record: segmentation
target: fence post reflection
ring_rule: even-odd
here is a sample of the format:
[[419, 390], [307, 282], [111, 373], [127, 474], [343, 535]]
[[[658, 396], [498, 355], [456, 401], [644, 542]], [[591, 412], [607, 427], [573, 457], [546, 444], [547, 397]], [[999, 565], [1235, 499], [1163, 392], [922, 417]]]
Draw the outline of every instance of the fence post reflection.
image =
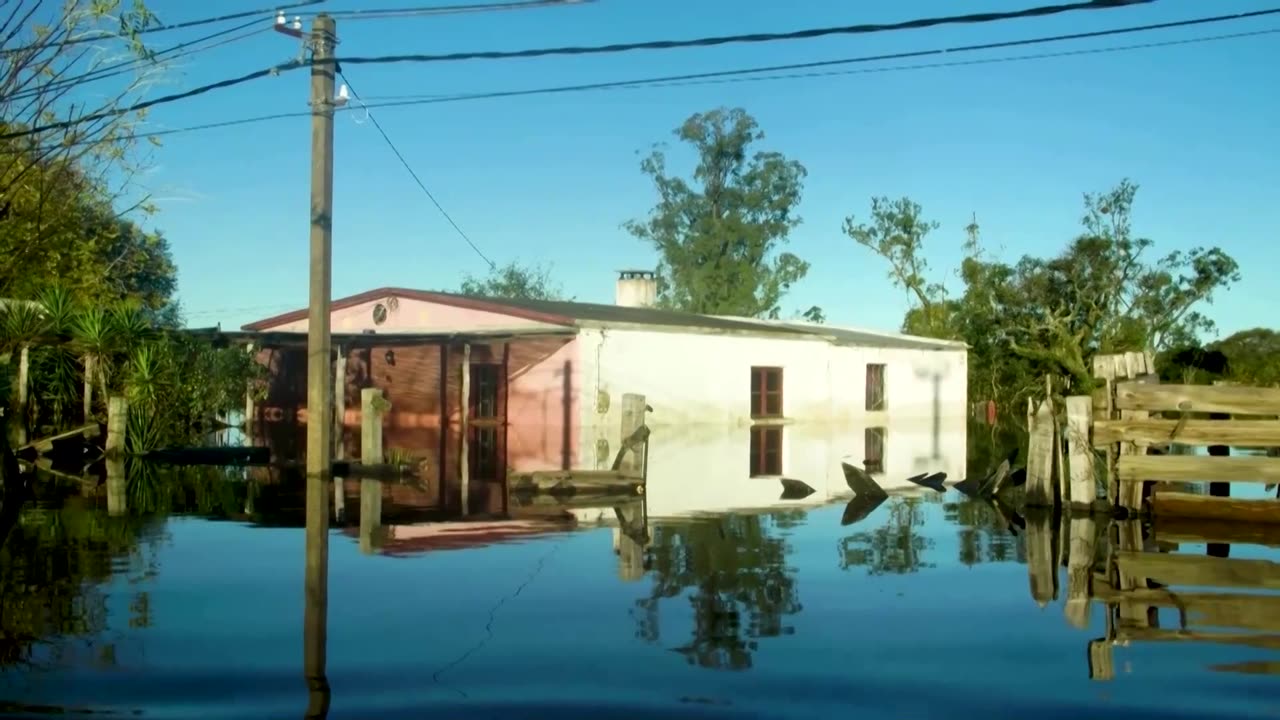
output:
[[310, 478], [307, 487], [307, 504], [304, 585], [304, 675], [308, 688], [307, 718], [323, 718], [327, 716], [330, 694], [326, 673], [327, 653], [327, 622], [329, 478]]

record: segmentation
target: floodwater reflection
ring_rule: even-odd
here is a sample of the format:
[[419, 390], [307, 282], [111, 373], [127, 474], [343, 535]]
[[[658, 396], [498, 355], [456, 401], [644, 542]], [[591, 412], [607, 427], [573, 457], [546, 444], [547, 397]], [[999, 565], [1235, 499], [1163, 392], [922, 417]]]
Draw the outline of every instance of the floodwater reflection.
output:
[[[123, 513], [107, 486], [42, 479], [0, 550], [0, 712], [92, 711], [210, 717], [393, 717], [434, 711], [459, 716], [491, 708], [507, 717], [607, 707], [638, 715], [687, 716], [693, 709], [753, 717], [828, 717], [854, 704], [867, 717], [966, 717], [992, 713], [991, 696], [1018, 711], [1040, 703], [1060, 714], [1108, 714], [1121, 705], [1171, 717], [1252, 717], [1269, 712], [1268, 683], [1280, 664], [1280, 530], [1063, 516], [942, 493], [892, 494], [861, 506], [842, 499], [819, 507], [649, 518], [643, 500], [605, 509], [590, 524], [565, 513], [463, 523], [424, 520], [408, 489], [360, 484], [361, 500], [327, 533], [304, 533], [306, 487], [298, 476], [250, 482], [232, 472], [206, 468], [126, 477]], [[1230, 545], [1230, 557], [1214, 557], [1209, 546]]]

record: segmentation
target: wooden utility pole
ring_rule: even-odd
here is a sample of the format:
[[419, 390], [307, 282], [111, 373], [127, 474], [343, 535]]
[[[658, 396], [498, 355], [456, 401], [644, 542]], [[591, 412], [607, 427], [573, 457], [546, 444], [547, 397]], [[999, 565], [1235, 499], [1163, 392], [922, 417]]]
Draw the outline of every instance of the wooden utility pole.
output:
[[329, 506], [328, 487], [332, 472], [332, 398], [330, 315], [334, 129], [336, 24], [330, 16], [322, 13], [315, 18], [308, 42], [312, 57], [311, 76], [312, 144], [308, 353], [306, 522], [304, 642], [304, 671], [310, 686], [314, 689], [326, 688], [327, 604], [327, 585]]

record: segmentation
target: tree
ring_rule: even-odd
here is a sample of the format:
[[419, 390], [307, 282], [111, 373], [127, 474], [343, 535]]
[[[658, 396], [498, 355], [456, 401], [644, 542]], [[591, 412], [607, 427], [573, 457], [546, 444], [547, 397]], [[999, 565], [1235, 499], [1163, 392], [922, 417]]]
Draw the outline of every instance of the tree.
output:
[[764, 137], [755, 120], [742, 109], [719, 109], [692, 115], [675, 132], [676, 137], [693, 148], [697, 157], [691, 181], [668, 173], [665, 149], [657, 146], [641, 164], [642, 171], [652, 179], [659, 199], [646, 220], [633, 220], [624, 225], [633, 236], [652, 245], [659, 255], [659, 306], [696, 313], [778, 318], [780, 301], [792, 286], [806, 275], [810, 265], [792, 253], [778, 251], [801, 220], [796, 213], [806, 172], [802, 165], [776, 152], [750, 152], [751, 145]]
[[493, 266], [485, 277], [469, 275], [465, 277], [458, 291], [460, 294], [481, 297], [540, 300], [563, 300], [563, 289], [552, 281], [549, 268], [542, 266], [526, 266], [514, 261], [502, 266]]
[[55, 281], [71, 289], [83, 303], [135, 299], [159, 313], [174, 293], [175, 272], [164, 237], [141, 229], [126, 217], [136, 211], [153, 212], [146, 195], [125, 201], [135, 190], [132, 181], [146, 161], [137, 155], [135, 132], [143, 114], [128, 111], [162, 71], [161, 53], [152, 53], [141, 43], [141, 35], [155, 20], [141, 0], [65, 0], [51, 9], [34, 0], [16, 0], [0, 9], [5, 34], [0, 53], [0, 133], [28, 133], [0, 140], [0, 254], [7, 260], [0, 269], [0, 297], [36, 298], [45, 285]]
[[1228, 379], [1245, 384], [1268, 387], [1280, 386], [1280, 332], [1264, 328], [1254, 328], [1238, 332], [1226, 338], [1209, 344], [1207, 350], [1219, 352], [1226, 357], [1227, 364], [1225, 374]]
[[844, 223], [844, 230], [855, 242], [885, 259], [890, 264], [889, 277], [894, 284], [910, 293], [915, 304], [904, 323], [904, 332], [932, 337], [949, 338], [954, 334], [948, 326], [951, 308], [946, 304], [946, 290], [943, 284], [928, 281], [926, 275], [929, 266], [922, 250], [926, 236], [939, 227], [938, 222], [923, 220], [921, 206], [905, 197], [892, 201], [885, 196], [871, 199], [870, 223], [856, 224], [854, 216], [847, 217]]
[[873, 225], [852, 227], [851, 236], [889, 262], [895, 283], [912, 293], [914, 302], [903, 324], [909, 332], [965, 340], [971, 347], [970, 388], [987, 390], [1006, 407], [1016, 407], [1017, 400], [1037, 391], [1046, 374], [1067, 378], [1071, 392], [1087, 392], [1093, 385], [1091, 361], [1094, 354], [1142, 349], [1160, 350], [1188, 343], [1213, 329], [1213, 323], [1199, 310], [1218, 291], [1238, 279], [1237, 263], [1219, 248], [1197, 248], [1186, 252], [1176, 251], [1150, 262], [1144, 257], [1154, 242], [1134, 235], [1129, 218], [1138, 186], [1126, 180], [1105, 194], [1085, 194], [1084, 232], [1058, 254], [1047, 258], [1025, 256], [1012, 265], [987, 256], [980, 244], [976, 221], [969, 225], [960, 274], [964, 293], [949, 299], [944, 285], [926, 279], [924, 236], [936, 226], [921, 223], [919, 206], [904, 199], [895, 203], [873, 201]]

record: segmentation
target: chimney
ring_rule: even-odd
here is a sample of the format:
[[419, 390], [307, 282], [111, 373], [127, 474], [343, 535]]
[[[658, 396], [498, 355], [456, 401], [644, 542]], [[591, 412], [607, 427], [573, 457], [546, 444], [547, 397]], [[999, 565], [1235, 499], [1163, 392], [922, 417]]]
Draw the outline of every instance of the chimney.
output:
[[656, 304], [657, 286], [656, 272], [647, 270], [621, 270], [616, 285], [615, 305], [623, 307], [652, 307]]

